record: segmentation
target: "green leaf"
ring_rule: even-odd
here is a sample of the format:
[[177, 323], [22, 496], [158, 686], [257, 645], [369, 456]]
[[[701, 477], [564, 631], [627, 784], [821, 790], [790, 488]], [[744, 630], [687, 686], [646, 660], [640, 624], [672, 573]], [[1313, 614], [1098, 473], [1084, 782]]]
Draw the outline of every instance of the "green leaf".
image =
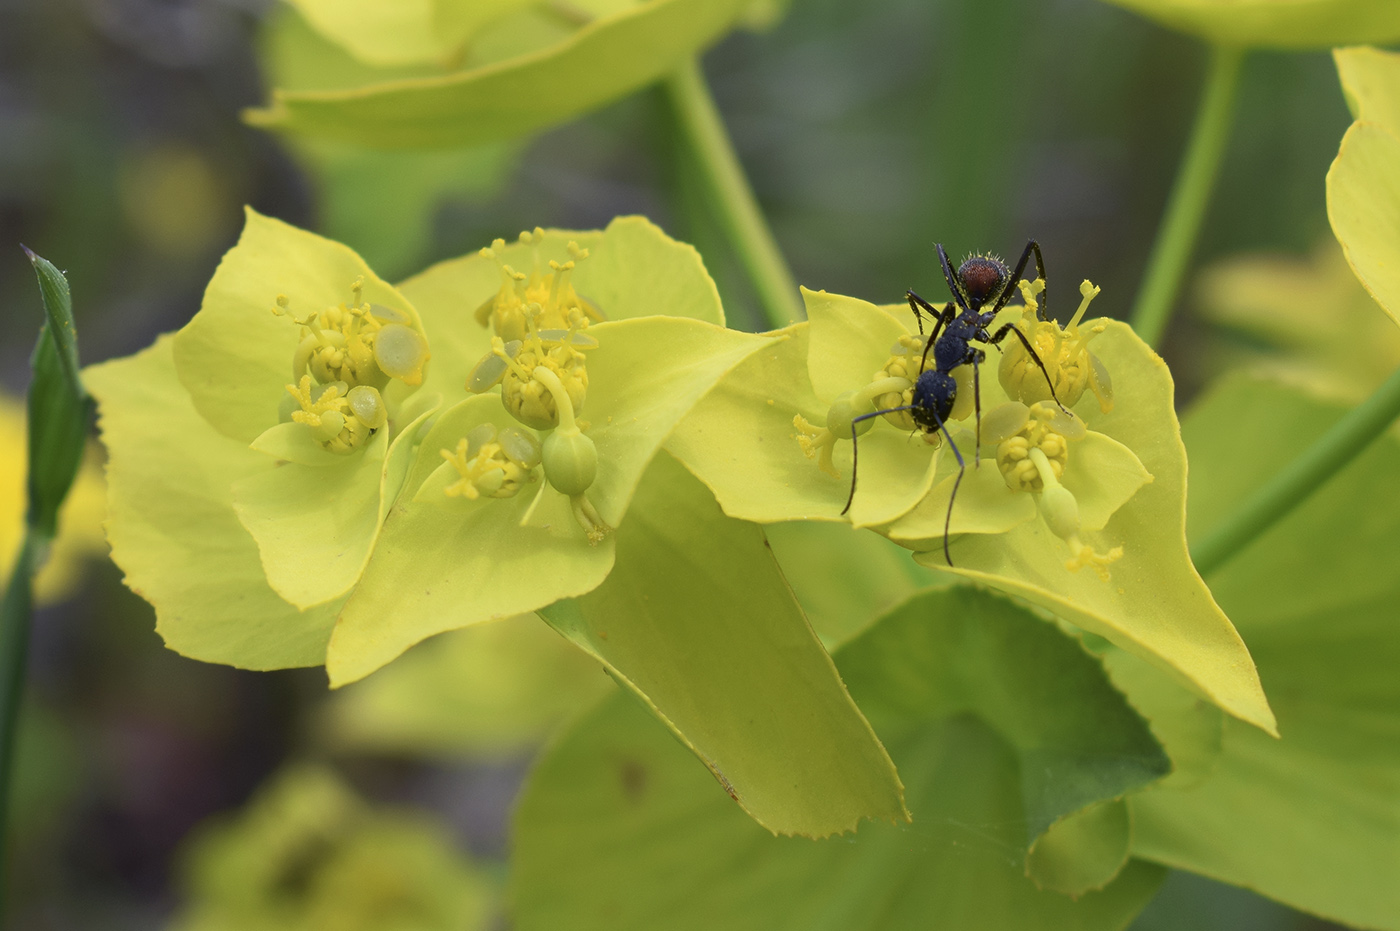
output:
[[920, 588], [953, 584], [953, 577], [921, 567], [908, 558], [907, 551], [874, 534], [856, 532], [844, 525], [813, 521], [796, 521], [764, 527], [764, 532], [784, 574], [815, 631], [830, 651], [851, 639]]
[[1112, 4], [1132, 10], [1171, 28], [1195, 34], [1212, 42], [1257, 47], [1303, 49], [1362, 43], [1385, 43], [1400, 39], [1400, 8], [1387, 0], [1178, 0], [1106, 0]]
[[634, 692], [700, 759], [744, 811], [774, 833], [820, 836], [851, 830], [862, 818], [905, 819], [902, 790], [889, 758], [844, 689], [832, 663], [807, 624], [758, 527], [723, 516], [709, 492], [669, 456], [659, 456], [646, 475], [629, 521], [618, 532], [618, 563], [605, 583], [590, 594], [540, 612], [563, 635], [604, 663], [619, 681]]
[[267, 468], [267, 457], [215, 431], [197, 411], [175, 371], [171, 337], [163, 337], [141, 353], [84, 369], [84, 378], [99, 401], [99, 424], [108, 454], [109, 512], [107, 530], [114, 562], [124, 571], [126, 584], [156, 607], [157, 630], [171, 649], [193, 658], [257, 670], [322, 664], [337, 605], [332, 604], [300, 612], [275, 594], [266, 581], [255, 541], [240, 524], [231, 506], [232, 483]]
[[913, 825], [864, 824], [855, 836], [816, 841], [770, 836], [743, 816], [639, 706], [618, 695], [579, 723], [539, 762], [517, 810], [513, 897], [516, 928], [698, 929], [824, 929], [897, 931], [935, 926], [967, 931], [1016, 929], [1121, 929], [1153, 894], [1164, 873], [1139, 861], [1130, 862], [1104, 890], [1073, 898], [1038, 889], [1024, 874], [1025, 849], [1037, 830], [1096, 791], [1115, 794], [1154, 777], [1167, 764], [1143, 725], [1112, 690], [1095, 662], [1060, 632], [1000, 597], [965, 588], [916, 596], [838, 654], [840, 672], [890, 748], [908, 787]]
[[[653, 0], [603, 15], [557, 41], [549, 41], [549, 32], [522, 22], [501, 25], [522, 30], [530, 50], [488, 65], [438, 76], [314, 92], [276, 91], [268, 108], [248, 111], [244, 117], [254, 125], [317, 135], [375, 148], [402, 148], [472, 145], [522, 136], [566, 120], [650, 84], [724, 34], [743, 13], [747, 0]], [[543, 45], [530, 44], [532, 35], [539, 35]]]
[[[1400, 929], [1400, 888], [1394, 881], [1400, 857], [1400, 666], [1400, 635], [1393, 612], [1400, 590], [1391, 569], [1400, 555], [1400, 513], [1378, 505], [1376, 491], [1400, 481], [1400, 447], [1389, 433], [1213, 576], [1213, 589], [1247, 636], [1277, 710], [1282, 740], [1275, 741], [1227, 719], [1220, 757], [1210, 777], [1174, 791], [1164, 788], [1132, 797], [1135, 854], [1250, 888], [1307, 911], [1360, 927]], [[1280, 385], [1237, 377], [1216, 386], [1192, 411], [1184, 428], [1192, 459], [1192, 536], [1207, 531], [1256, 485], [1326, 430], [1342, 409]]]
[[1040, 837], [1027, 853], [1027, 873], [1038, 887], [1076, 897], [1090, 891], [1102, 889], [1117, 876], [1128, 862], [1131, 837], [1131, 815], [1127, 804], [1122, 798], [1097, 803], [1057, 821]]
[[1400, 323], [1400, 269], [1392, 259], [1394, 244], [1400, 241], [1400, 178], [1393, 168], [1400, 159], [1400, 139], [1381, 125], [1360, 122], [1352, 125], [1342, 140], [1341, 148], [1327, 175], [1328, 214], [1334, 232], [1354, 272], [1371, 295], [1392, 318]]
[[[352, 283], [363, 276], [363, 300], [404, 312], [421, 332], [417, 312], [399, 292], [382, 280], [350, 248], [247, 209], [243, 232], [236, 246], [225, 255], [206, 289], [199, 313], [174, 336], [174, 354], [179, 377], [193, 399], [196, 409], [221, 433], [247, 444], [279, 421], [278, 407], [292, 374], [292, 359], [302, 333], [296, 324], [271, 312], [279, 293], [288, 296], [290, 312], [300, 315], [348, 302]], [[427, 333], [430, 350], [436, 354], [431, 335]]]
[[[1185, 528], [1186, 459], [1173, 406], [1173, 384], [1167, 366], [1123, 323], [1109, 321], [1093, 347], [1113, 375], [1115, 407], [1105, 415], [1083, 402], [1076, 409], [1092, 431], [1102, 433], [1131, 450], [1153, 478], [1112, 515], [1097, 539], [1124, 546], [1123, 558], [1111, 565], [1111, 579], [1106, 582], [1090, 571], [1070, 572], [1064, 567], [1066, 549], [1039, 518], [999, 535], [968, 534], [951, 548], [955, 566], [949, 570], [1018, 596], [1161, 667], [1228, 712], [1272, 734], [1275, 723], [1245, 645], [1192, 566], [1187, 552]], [[946, 569], [941, 548], [915, 556], [926, 565]], [[1066, 471], [1065, 486], [1070, 484], [1073, 465]]]
[[1095, 802], [1147, 784], [1168, 772], [1169, 761], [1145, 724], [1110, 685], [1101, 667], [1074, 641], [1007, 599], [965, 585], [914, 597], [840, 652], [840, 668], [859, 704], [883, 733], [890, 722], [906, 722], [961, 713], [973, 713], [991, 725], [1015, 750], [1020, 761], [1027, 844], [1047, 830], [1058, 819]]
[[532, 615], [523, 615], [444, 634], [416, 647], [376, 675], [338, 691], [326, 707], [321, 731], [337, 751], [512, 761], [539, 745], [557, 726], [611, 690], [611, 684], [598, 665]]
[[79, 377], [75, 329], [67, 280], [53, 264], [26, 249], [38, 279], [46, 318], [31, 360], [32, 378], [28, 393], [28, 419], [27, 524], [49, 541], [56, 535], [59, 509], [78, 473], [93, 407]]

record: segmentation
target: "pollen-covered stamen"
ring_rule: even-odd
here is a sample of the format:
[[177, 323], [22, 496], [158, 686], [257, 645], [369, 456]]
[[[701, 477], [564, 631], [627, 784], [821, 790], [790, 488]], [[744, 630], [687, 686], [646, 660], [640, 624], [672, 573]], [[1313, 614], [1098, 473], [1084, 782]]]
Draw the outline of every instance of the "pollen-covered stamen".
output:
[[[497, 261], [503, 279], [499, 291], [476, 310], [475, 318], [480, 325], [491, 327], [496, 335], [507, 341], [523, 339], [529, 330], [532, 314], [536, 329], [566, 329], [576, 314], [586, 327], [588, 320], [601, 321], [603, 316], [595, 307], [577, 294], [572, 283], [572, 274], [577, 264], [588, 257], [588, 251], [572, 241], [568, 243], [569, 260], [562, 263], [554, 260], [544, 263], [540, 255], [540, 245], [544, 237], [544, 230], [537, 228], [532, 232], [522, 232], [520, 243], [533, 247], [533, 271], [527, 276], [505, 263], [500, 254], [506, 247], [504, 239], [494, 240], [490, 248], [481, 250], [481, 256]], [[531, 311], [532, 305], [538, 305], [538, 310]]]
[[540, 462], [540, 447], [537, 439], [525, 431], [510, 429], [497, 431], [493, 424], [485, 423], [475, 428], [458, 442], [455, 450], [441, 449], [440, 454], [459, 472], [460, 480], [443, 488], [448, 497], [461, 497], [473, 500], [483, 496], [499, 498], [514, 497], [525, 484], [535, 481], [535, 470]]
[[412, 325], [408, 315], [396, 309], [363, 302], [363, 276], [351, 283], [351, 302], [298, 316], [291, 311], [286, 295], [278, 295], [272, 311], [275, 316], [286, 316], [304, 330], [293, 356], [292, 372], [295, 382], [309, 375], [321, 384], [344, 382], [351, 387], [366, 385], [382, 390], [393, 377], [412, 387], [421, 384], [424, 366], [430, 355], [426, 341]]
[[1043, 288], [1043, 282], [1037, 280], [1019, 284], [1027, 305], [1018, 327], [1034, 348], [1045, 368], [1043, 373], [1019, 339], [1007, 337], [999, 370], [1000, 381], [1009, 395], [1028, 404], [1051, 399], [1052, 395], [1046, 379], [1047, 373], [1054, 384], [1054, 396], [1067, 407], [1075, 404], [1087, 389], [1093, 391], [1104, 413], [1112, 409], [1112, 388], [1106, 367], [1088, 348], [1089, 342], [1106, 328], [1102, 324], [1085, 328], [1080, 324], [1092, 301], [1101, 291], [1086, 279], [1081, 286], [1081, 303], [1068, 325], [1062, 328], [1056, 321], [1039, 320], [1036, 316], [1036, 297]]

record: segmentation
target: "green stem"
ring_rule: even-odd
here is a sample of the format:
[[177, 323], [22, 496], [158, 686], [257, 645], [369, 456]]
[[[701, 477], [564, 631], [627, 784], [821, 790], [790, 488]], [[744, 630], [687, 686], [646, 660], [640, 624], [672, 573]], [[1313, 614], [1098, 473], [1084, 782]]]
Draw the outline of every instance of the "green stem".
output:
[[1300, 504], [1381, 435], [1400, 414], [1400, 370], [1396, 370], [1370, 398], [1344, 416], [1325, 434], [1269, 481], [1259, 488], [1238, 508], [1190, 549], [1198, 572], [1205, 576], [1219, 569], [1257, 537]]
[[680, 125], [681, 135], [696, 157], [713, 197], [713, 207], [757, 291], [768, 323], [776, 329], [805, 318], [795, 280], [760, 209], [706, 84], [698, 60], [692, 59], [672, 73], [665, 83]]
[[[5, 875], [9, 803], [14, 764], [16, 735], [24, 688], [32, 603], [32, 579], [39, 547], [35, 532], [31, 528], [26, 533], [0, 604], [0, 878]], [[6, 913], [4, 884], [0, 882], [0, 917]]]
[[1130, 319], [1138, 335], [1150, 345], [1157, 347], [1179, 294], [1181, 283], [1200, 231], [1230, 135], [1244, 50], [1235, 46], [1214, 45], [1206, 82], [1189, 143], [1169, 200]]

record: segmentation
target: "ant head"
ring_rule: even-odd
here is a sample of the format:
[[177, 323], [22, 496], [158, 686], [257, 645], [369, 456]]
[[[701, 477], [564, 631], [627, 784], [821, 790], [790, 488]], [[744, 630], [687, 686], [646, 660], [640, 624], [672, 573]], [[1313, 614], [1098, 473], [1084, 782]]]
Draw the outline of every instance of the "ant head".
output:
[[996, 257], [978, 255], [967, 258], [958, 268], [956, 276], [966, 296], [972, 310], [977, 310], [990, 301], [994, 301], [1001, 293], [1010, 275], [1009, 268]]

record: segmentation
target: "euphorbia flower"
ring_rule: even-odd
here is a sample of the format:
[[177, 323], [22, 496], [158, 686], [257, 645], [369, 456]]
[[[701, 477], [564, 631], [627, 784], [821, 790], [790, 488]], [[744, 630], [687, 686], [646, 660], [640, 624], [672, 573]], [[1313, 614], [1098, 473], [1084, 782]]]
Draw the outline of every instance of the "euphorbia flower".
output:
[[[1190, 564], [1184, 533], [1185, 462], [1172, 400], [1172, 381], [1163, 363], [1124, 324], [1104, 319], [1074, 323], [1069, 329], [1022, 320], [1057, 383], [1078, 385], [1061, 398], [1074, 416], [1043, 402], [1035, 377], [1006, 379], [981, 378], [983, 463], [977, 465], [975, 425], [962, 395], [972, 378], [962, 376], [950, 431], [967, 464], [950, 516], [949, 500], [958, 470], [953, 455], [907, 430], [878, 423], [860, 437], [858, 484], [848, 517], [855, 526], [867, 526], [914, 550], [918, 561], [933, 568], [948, 569], [1025, 598], [1182, 676], [1227, 711], [1271, 731], [1274, 724], [1246, 648]], [[731, 516], [762, 522], [806, 519], [839, 520], [850, 489], [850, 444], [834, 438], [854, 416], [833, 402], [857, 396], [864, 411], [889, 388], [891, 354], [907, 353], [914, 321], [909, 311], [819, 292], [806, 292], [810, 322], [778, 331], [790, 337], [740, 366], [690, 413], [667, 447], [708, 485]], [[803, 424], [831, 424], [835, 477], [805, 455], [828, 440], [805, 432]], [[943, 550], [945, 525], [952, 536], [950, 568]], [[1017, 448], [1031, 464], [1029, 473], [1013, 462]], [[1025, 371], [1014, 356], [1005, 362], [1010, 375]], [[997, 364], [994, 351], [983, 367], [988, 376]], [[1086, 284], [1085, 303], [1097, 291]], [[1046, 462], [1034, 462], [1033, 445]], [[1071, 571], [1085, 565], [1104, 571]]]
[[[111, 456], [112, 513], [108, 532], [128, 582], [157, 607], [158, 627], [174, 649], [204, 659], [260, 668], [327, 662], [334, 683], [359, 678], [431, 633], [532, 610], [596, 588], [611, 568], [613, 551], [607, 530], [620, 524], [644, 469], [676, 422], [727, 370], [769, 340], [724, 329], [714, 288], [694, 254], [639, 218], [616, 221], [605, 234], [529, 233], [521, 243], [439, 266], [396, 289], [378, 279], [350, 249], [251, 212], [243, 236], [216, 271], [199, 313], [184, 329], [137, 356], [96, 366], [88, 371]], [[576, 334], [588, 347], [587, 423], [514, 416], [494, 394], [450, 402], [431, 418], [444, 398], [463, 398], [469, 373], [492, 349], [492, 336], [471, 314], [500, 287], [499, 260], [527, 268], [580, 259], [587, 248], [596, 256], [568, 270], [608, 319]], [[574, 293], [557, 278], [522, 313]]]

